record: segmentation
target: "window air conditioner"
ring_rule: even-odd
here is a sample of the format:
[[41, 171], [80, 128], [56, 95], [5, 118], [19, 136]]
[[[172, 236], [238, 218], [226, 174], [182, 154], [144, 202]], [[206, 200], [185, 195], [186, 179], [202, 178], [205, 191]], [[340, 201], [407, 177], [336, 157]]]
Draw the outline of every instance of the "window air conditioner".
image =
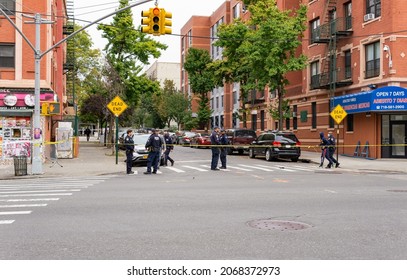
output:
[[371, 13], [367, 14], [364, 15], [364, 19], [365, 23], [367, 21], [373, 20], [375, 18], [375, 14]]

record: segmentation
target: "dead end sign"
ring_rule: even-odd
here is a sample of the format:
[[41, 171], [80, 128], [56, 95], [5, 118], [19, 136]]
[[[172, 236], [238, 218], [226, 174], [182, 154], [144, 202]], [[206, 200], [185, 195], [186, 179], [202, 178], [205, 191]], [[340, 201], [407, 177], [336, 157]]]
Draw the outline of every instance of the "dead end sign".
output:
[[125, 110], [127, 109], [128, 105], [118, 96], [116, 96], [107, 106], [110, 111], [117, 117]]

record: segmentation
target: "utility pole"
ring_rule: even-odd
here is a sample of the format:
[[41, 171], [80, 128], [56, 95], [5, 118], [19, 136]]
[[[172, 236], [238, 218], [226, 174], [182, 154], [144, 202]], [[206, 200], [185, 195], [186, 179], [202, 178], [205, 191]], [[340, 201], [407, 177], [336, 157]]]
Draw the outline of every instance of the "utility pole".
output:
[[[0, 6], [0, 14], [3, 14], [5, 17], [23, 38], [34, 52], [35, 60], [35, 87], [34, 91], [35, 95], [35, 101], [33, 119], [33, 132], [40, 128], [40, 66], [41, 58], [56, 47], [63, 43], [74, 36], [78, 33], [99, 22], [113, 15], [133, 7], [152, 1], [153, 0], [141, 0], [128, 6], [115, 11], [104, 16], [92, 22], [71, 34], [58, 42], [47, 50], [41, 53], [40, 46], [40, 24], [45, 23], [53, 23], [42, 19], [39, 13], [35, 14], [33, 23], [36, 24], [36, 39], [35, 48], [23, 33], [3, 10]], [[34, 175], [43, 174], [42, 161], [40, 152], [42, 143], [42, 136], [37, 137], [34, 132], [33, 143], [33, 150], [32, 173]]]

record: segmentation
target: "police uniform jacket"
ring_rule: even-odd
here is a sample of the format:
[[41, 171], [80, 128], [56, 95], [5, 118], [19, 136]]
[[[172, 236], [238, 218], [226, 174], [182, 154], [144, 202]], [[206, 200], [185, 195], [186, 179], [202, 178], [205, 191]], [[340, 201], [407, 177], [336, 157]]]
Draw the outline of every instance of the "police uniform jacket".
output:
[[150, 151], [159, 152], [161, 148], [161, 147], [163, 144], [162, 138], [158, 135], [156, 134], [152, 134], [147, 141], [146, 145], [145, 146], [146, 148], [152, 150]]

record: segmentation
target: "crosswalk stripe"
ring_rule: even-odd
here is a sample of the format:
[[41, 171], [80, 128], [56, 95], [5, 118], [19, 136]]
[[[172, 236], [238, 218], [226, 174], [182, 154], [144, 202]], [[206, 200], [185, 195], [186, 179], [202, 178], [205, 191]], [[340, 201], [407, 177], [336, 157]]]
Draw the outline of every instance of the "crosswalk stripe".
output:
[[262, 170], [262, 171], [273, 172], [273, 170], [266, 168], [258, 166], [251, 166], [247, 165], [239, 164], [239, 166], [247, 167], [250, 168]]
[[0, 199], [0, 202], [30, 202], [47, 201], [57, 201], [61, 198], [38, 198], [36, 199]]
[[0, 194], [15, 194], [32, 193], [42, 193], [59, 192], [78, 192], [81, 190], [77, 189], [72, 189], [68, 190], [45, 190], [27, 191], [0, 191]]
[[0, 197], [4, 198], [7, 197], [16, 197], [33, 196], [51, 196], [69, 196], [73, 194], [71, 193], [44, 193], [40, 194], [14, 194], [0, 195]]
[[19, 215], [30, 214], [33, 212], [31, 211], [11, 211], [9, 212], [0, 212], [0, 215]]
[[48, 205], [46, 204], [21, 204], [17, 205], [0, 205], [0, 208], [17, 208], [34, 207], [43, 207]]
[[0, 220], [0, 225], [3, 224], [11, 224], [16, 220]]
[[173, 167], [166, 167], [166, 169], [168, 169], [178, 173], [183, 173], [186, 171]]
[[286, 166], [271, 166], [259, 165], [259, 166], [268, 168], [272, 168], [272, 169], [284, 171], [289, 172], [294, 172], [296, 171], [291, 169], [284, 167]]
[[314, 172], [314, 169], [309, 169], [299, 166], [297, 166], [297, 165], [293, 167], [296, 169], [310, 172]]
[[197, 168], [199, 167], [187, 166], [183, 166], [183, 167], [191, 169], [200, 171], [204, 172], [209, 171], [207, 169]]
[[240, 167], [232, 166], [228, 165], [228, 168], [235, 169], [243, 171], [253, 171], [253, 170]]

